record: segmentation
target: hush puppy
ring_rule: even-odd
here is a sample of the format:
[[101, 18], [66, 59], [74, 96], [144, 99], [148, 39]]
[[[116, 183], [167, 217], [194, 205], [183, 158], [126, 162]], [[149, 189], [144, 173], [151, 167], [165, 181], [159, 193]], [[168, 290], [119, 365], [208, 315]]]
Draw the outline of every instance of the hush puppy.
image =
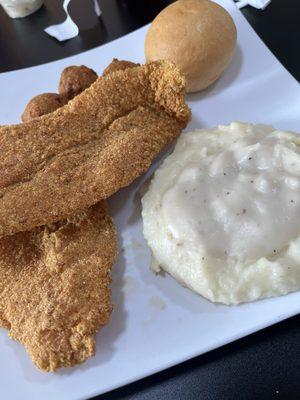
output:
[[66, 68], [62, 71], [61, 77], [59, 82], [58, 91], [59, 95], [65, 97], [69, 100], [76, 96], [90, 86], [98, 77], [97, 73], [93, 70], [83, 65], [79, 66], [70, 66]]

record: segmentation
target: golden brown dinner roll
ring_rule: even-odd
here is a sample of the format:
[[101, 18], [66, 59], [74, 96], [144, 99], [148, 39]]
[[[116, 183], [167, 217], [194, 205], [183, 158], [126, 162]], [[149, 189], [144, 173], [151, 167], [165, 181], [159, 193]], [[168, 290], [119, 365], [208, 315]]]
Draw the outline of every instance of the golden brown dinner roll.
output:
[[178, 0], [163, 10], [153, 21], [147, 33], [145, 45], [145, 53], [147, 61], [153, 61], [161, 59], [167, 59], [172, 61], [177, 64], [185, 75], [187, 80], [187, 92], [195, 92], [204, 89], [214, 82], [222, 73], [226, 68], [232, 57], [236, 43], [237, 34], [235, 25], [232, 18], [228, 12], [219, 5], [209, 0]]
[[78, 94], [90, 86], [97, 78], [97, 73], [93, 70], [83, 65], [79, 66], [72, 66], [68, 67], [63, 70], [60, 78], [58, 91], [60, 95], [66, 97], [70, 100]]
[[62, 97], [55, 93], [43, 93], [32, 98], [27, 105], [21, 117], [22, 122], [27, 122], [31, 120], [41, 116], [52, 112], [61, 107], [66, 103], [66, 99]]

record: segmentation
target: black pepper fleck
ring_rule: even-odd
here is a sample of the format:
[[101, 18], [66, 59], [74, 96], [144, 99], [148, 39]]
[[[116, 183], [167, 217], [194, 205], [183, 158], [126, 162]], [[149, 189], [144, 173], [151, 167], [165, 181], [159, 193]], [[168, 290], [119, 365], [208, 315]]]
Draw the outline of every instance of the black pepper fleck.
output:
[[249, 161], [252, 160], [252, 157], [249, 157], [248, 159]]
[[246, 209], [244, 209], [242, 211], [244, 215], [246, 213]]
[[253, 179], [252, 181], [251, 179], [250, 183], [254, 183]]

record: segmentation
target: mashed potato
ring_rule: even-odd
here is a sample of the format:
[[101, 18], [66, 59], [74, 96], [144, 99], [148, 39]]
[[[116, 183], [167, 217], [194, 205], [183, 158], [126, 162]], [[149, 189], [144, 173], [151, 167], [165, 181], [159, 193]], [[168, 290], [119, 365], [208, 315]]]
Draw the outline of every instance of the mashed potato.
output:
[[144, 235], [153, 253], [153, 268], [157, 271], [162, 268], [184, 285], [212, 301], [228, 304], [235, 304], [260, 298], [285, 294], [300, 289], [300, 135], [278, 131], [269, 126], [233, 123], [210, 130], [201, 130], [181, 135], [174, 151], [157, 171], [147, 192], [142, 198]]

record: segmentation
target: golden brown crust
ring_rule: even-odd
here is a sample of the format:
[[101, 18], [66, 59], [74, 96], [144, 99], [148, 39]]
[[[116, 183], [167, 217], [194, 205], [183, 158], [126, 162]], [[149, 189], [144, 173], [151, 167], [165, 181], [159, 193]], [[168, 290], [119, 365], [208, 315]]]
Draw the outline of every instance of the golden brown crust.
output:
[[119, 60], [115, 58], [114, 58], [110, 64], [104, 69], [102, 76], [105, 76], [109, 74], [117, 71], [124, 70], [128, 68], [131, 68], [139, 66], [141, 64], [134, 63], [130, 61], [123, 60]]
[[87, 88], [93, 83], [95, 82], [98, 77], [97, 73], [93, 70], [83, 65], [79, 66], [70, 66], [64, 69], [62, 72], [59, 83], [58, 91], [61, 96], [65, 97], [69, 100], [76, 96]]
[[10, 336], [24, 345], [35, 364], [42, 370], [53, 371], [61, 367], [73, 366], [84, 361], [95, 354], [95, 345], [94, 334], [107, 323], [112, 310], [110, 295], [110, 270], [116, 256], [116, 238], [114, 226], [107, 212], [106, 206], [103, 202], [65, 221], [0, 239], [0, 325], [10, 330]]
[[32, 98], [27, 105], [21, 117], [22, 122], [27, 122], [46, 114], [50, 113], [61, 107], [66, 104], [67, 100], [55, 93], [43, 93]]
[[[37, 366], [47, 371], [53, 371], [64, 366], [71, 366], [84, 361], [95, 353], [94, 332], [107, 323], [112, 306], [110, 299], [110, 269], [116, 254], [116, 244], [114, 227], [108, 214], [106, 204], [102, 202], [87, 211], [78, 213], [68, 220], [47, 225], [28, 232], [18, 233], [12, 236], [0, 239], [0, 326], [10, 330], [11, 337], [23, 343]], [[42, 105], [39, 109], [40, 113], [46, 114], [61, 106], [59, 101], [51, 103], [52, 96], [45, 94], [32, 99], [29, 104]], [[41, 116], [28, 111], [27, 116], [28, 120]], [[87, 292], [81, 293], [83, 287]], [[60, 97], [55, 94], [55, 100]]]
[[170, 62], [155, 62], [138, 67], [116, 72], [104, 78], [100, 78], [88, 89], [57, 111], [26, 124], [0, 128], [0, 152], [4, 155], [0, 160], [1, 175], [0, 180], [0, 235], [11, 234], [62, 219], [73, 213], [86, 208], [111, 195], [122, 187], [127, 185], [147, 169], [157, 154], [180, 133], [190, 119], [190, 112], [184, 101], [185, 95], [185, 81], [177, 68]]

